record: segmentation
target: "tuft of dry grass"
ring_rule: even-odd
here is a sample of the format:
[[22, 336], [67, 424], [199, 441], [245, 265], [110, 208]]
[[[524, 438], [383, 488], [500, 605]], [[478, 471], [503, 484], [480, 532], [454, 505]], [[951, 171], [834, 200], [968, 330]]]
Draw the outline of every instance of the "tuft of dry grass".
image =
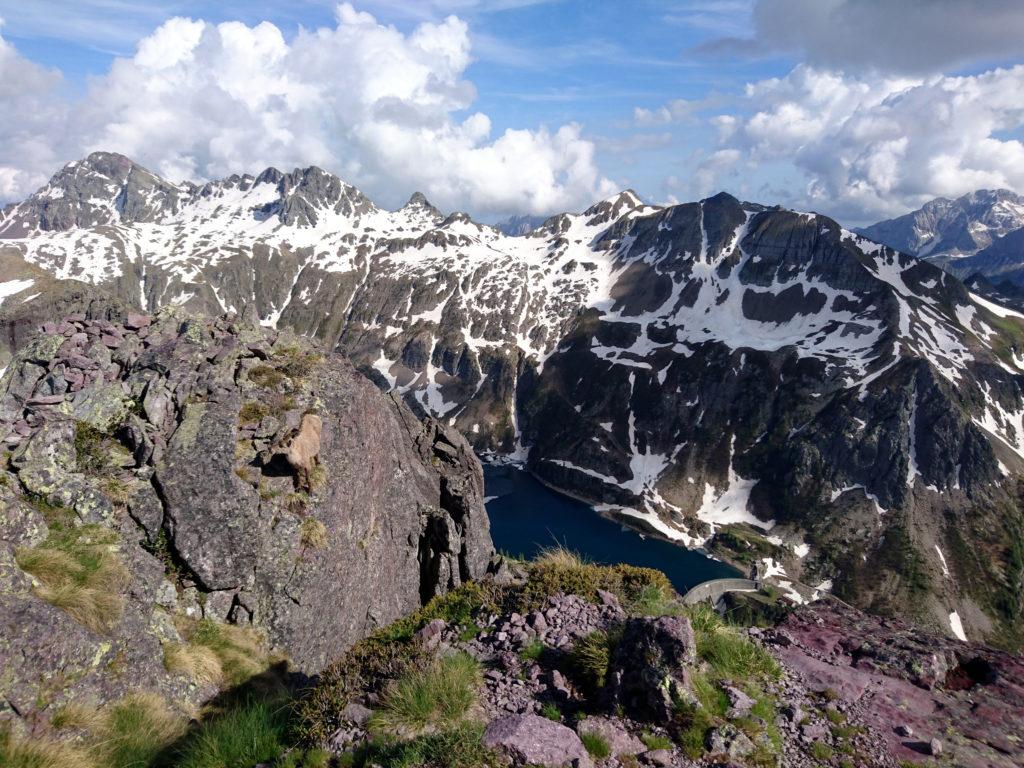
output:
[[584, 567], [587, 563], [579, 554], [561, 545], [543, 549], [534, 561], [534, 565], [555, 569], [572, 570]]
[[301, 523], [300, 536], [301, 544], [305, 547], [315, 549], [321, 549], [327, 546], [328, 541], [327, 530], [324, 524], [320, 521], [313, 518], [307, 518]]
[[164, 648], [164, 665], [170, 671], [185, 673], [196, 680], [236, 686], [265, 671], [271, 662], [262, 639], [253, 629], [215, 622], [207, 618], [197, 621], [183, 618], [179, 620], [179, 630], [186, 640], [185, 644], [166, 644]]
[[163, 663], [168, 672], [176, 674], [183, 674], [198, 682], [204, 682], [219, 685], [224, 681], [224, 671], [219, 658], [213, 650], [205, 646], [190, 644], [165, 643], [163, 647]]
[[66, 531], [56, 529], [40, 547], [16, 549], [16, 561], [21, 569], [35, 577], [39, 583], [35, 589], [36, 595], [63, 610], [80, 623], [97, 633], [108, 633], [120, 620], [123, 608], [121, 592], [129, 580], [129, 574], [114, 550], [115, 533], [100, 526], [84, 526]]
[[69, 745], [42, 739], [23, 739], [12, 734], [6, 724], [0, 724], [0, 765], [4, 768], [97, 768], [89, 756], [82, 751]]

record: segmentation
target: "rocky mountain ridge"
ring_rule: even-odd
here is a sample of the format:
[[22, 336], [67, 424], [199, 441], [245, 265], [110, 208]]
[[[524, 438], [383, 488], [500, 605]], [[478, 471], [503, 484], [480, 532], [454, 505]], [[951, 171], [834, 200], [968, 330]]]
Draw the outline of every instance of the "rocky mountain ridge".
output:
[[863, 235], [901, 251], [945, 265], [964, 257], [973, 255], [988, 247], [997, 239], [1024, 227], [1024, 197], [1005, 189], [973, 191], [956, 199], [936, 198], [917, 210], [896, 218], [879, 222], [857, 230]]
[[233, 177], [204, 185], [167, 185], [123, 158], [100, 154], [70, 166], [31, 199], [4, 211], [0, 252], [62, 279], [79, 279], [151, 309], [172, 304], [212, 315], [233, 309], [335, 346], [380, 385], [462, 432], [479, 452], [524, 461], [539, 478], [637, 526], [692, 546], [703, 544], [744, 565], [814, 585], [879, 611], [911, 611], [949, 632], [991, 636], [1020, 631], [1020, 572], [1015, 554], [1024, 525], [1015, 482], [1024, 461], [1024, 337], [1019, 315], [969, 291], [943, 271], [845, 230], [829, 218], [743, 202], [726, 195], [666, 208], [645, 205], [628, 190], [577, 214], [556, 215], [526, 236], [508, 237], [461, 214], [443, 215], [417, 194], [399, 212], [382, 211], [352, 187], [316, 168]]

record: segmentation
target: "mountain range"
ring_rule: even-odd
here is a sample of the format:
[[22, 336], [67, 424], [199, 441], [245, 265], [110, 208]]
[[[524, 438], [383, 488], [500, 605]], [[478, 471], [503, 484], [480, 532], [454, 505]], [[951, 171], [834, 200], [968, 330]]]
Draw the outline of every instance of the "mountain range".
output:
[[[170, 183], [120, 155], [98, 153], [64, 167], [41, 190], [0, 214], [0, 263], [5, 264], [0, 323], [11, 340], [19, 318], [73, 280], [84, 300], [94, 291], [151, 311], [173, 304], [207, 315], [242, 313], [273, 327], [288, 328], [345, 353], [362, 372], [412, 406], [458, 429], [485, 457], [520, 460], [542, 481], [632, 525], [849, 600], [875, 611], [910, 614], [951, 634], [988, 637], [1020, 633], [1024, 518], [1016, 482], [1024, 466], [1024, 315], [979, 295], [936, 266], [849, 230], [824, 216], [743, 202], [725, 194], [669, 207], [646, 205], [630, 190], [512, 236], [460, 213], [443, 214], [417, 193], [398, 211], [383, 210], [353, 187], [317, 167], [235, 176], [201, 185]], [[974, 247], [945, 223], [900, 245], [930, 256]], [[984, 235], [968, 226], [975, 247], [1007, 231], [1021, 201], [1002, 196], [991, 206], [1007, 213]], [[878, 241], [918, 225], [906, 217], [869, 228]], [[958, 221], [961, 199], [931, 213], [936, 222]]]

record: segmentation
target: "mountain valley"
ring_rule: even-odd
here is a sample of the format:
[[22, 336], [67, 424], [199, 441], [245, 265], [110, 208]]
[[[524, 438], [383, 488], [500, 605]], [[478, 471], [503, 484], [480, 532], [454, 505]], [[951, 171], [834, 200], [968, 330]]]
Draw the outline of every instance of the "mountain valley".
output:
[[311, 338], [343, 353], [381, 388], [398, 394], [414, 409], [460, 431], [485, 458], [523, 462], [543, 483], [592, 503], [604, 513], [687, 546], [698, 546], [790, 585], [799, 599], [828, 590], [860, 606], [887, 613], [907, 614], [944, 632], [991, 638], [1017, 638], [1021, 627], [1019, 544], [1024, 523], [1016, 481], [1024, 464], [1024, 327], [1021, 315], [971, 291], [939, 268], [870, 241], [825, 217], [742, 202], [725, 194], [668, 208], [647, 205], [628, 190], [576, 214], [556, 215], [523, 236], [509, 236], [458, 213], [445, 216], [418, 193], [400, 211], [383, 211], [351, 186], [317, 168], [228, 178], [203, 185], [169, 183], [119, 155], [97, 153], [65, 167], [37, 194], [4, 210], [0, 223], [0, 255], [20, 289], [0, 304], [0, 319], [10, 340], [39, 316], [31, 307], [55, 300], [39, 287], [84, 284], [124, 306], [169, 307], [212, 316], [231, 313]]

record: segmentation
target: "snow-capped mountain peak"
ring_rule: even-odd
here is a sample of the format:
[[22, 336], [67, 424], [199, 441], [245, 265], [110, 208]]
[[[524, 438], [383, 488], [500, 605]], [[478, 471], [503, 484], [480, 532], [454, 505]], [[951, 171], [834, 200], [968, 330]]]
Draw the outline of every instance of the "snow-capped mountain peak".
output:
[[995, 239], [1024, 226], [1024, 197], [1005, 189], [973, 191], [956, 199], [936, 198], [915, 211], [896, 218], [876, 223], [859, 231], [867, 236], [910, 254], [944, 263], [952, 259], [972, 255], [989, 246]]

